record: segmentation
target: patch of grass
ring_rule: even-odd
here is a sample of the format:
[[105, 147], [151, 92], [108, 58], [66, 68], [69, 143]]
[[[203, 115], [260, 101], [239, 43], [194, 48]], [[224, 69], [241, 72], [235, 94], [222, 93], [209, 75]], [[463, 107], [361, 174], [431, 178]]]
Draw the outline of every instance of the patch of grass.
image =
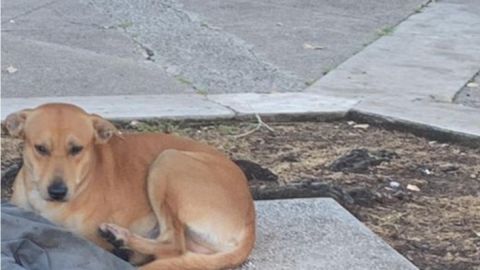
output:
[[239, 133], [240, 132], [240, 128], [237, 126], [221, 124], [217, 126], [217, 130], [218, 130], [220, 134], [229, 135], [234, 135]]
[[322, 72], [323, 75], [327, 75], [331, 70], [332, 72], [332, 68], [328, 67]]
[[419, 5], [415, 11], [413, 12], [415, 13], [419, 13], [423, 12], [423, 9], [427, 7], [432, 1], [433, 1], [435, 0], [431, 0], [426, 3]]
[[388, 26], [386, 27], [385, 27], [377, 31], [377, 34], [380, 36], [384, 36], [393, 34], [394, 30], [394, 27]]
[[305, 85], [308, 86], [309, 86], [313, 85], [316, 81], [316, 79], [310, 79], [312, 80], [305, 81]]
[[198, 88], [197, 90], [196, 88], [197, 94], [205, 96], [208, 95], [208, 90], [204, 89], [202, 89]]
[[180, 82], [187, 85], [192, 85], [192, 82], [186, 78], [182, 76], [178, 75], [174, 77]]
[[133, 121], [129, 123], [118, 124], [118, 127], [121, 129], [131, 130], [137, 132], [151, 132], [172, 133], [181, 134], [185, 127], [182, 126], [182, 122], [178, 121], [168, 120], [149, 120], [145, 121]]

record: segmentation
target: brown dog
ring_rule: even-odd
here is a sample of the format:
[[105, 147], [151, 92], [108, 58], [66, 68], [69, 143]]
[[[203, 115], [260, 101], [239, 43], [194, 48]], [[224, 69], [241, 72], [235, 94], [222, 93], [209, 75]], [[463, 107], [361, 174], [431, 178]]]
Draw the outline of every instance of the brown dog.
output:
[[65, 104], [47, 104], [36, 108], [24, 110], [7, 116], [5, 124], [11, 135], [24, 138], [23, 165], [15, 181], [12, 202], [21, 207], [35, 211], [123, 257], [128, 257], [133, 264], [143, 264], [139, 269], [222, 269], [236, 266], [245, 261], [254, 246], [255, 238], [255, 213], [252, 198], [244, 175], [240, 169], [225, 156], [209, 146], [187, 139], [164, 134], [135, 134], [121, 135], [112, 124], [99, 116], [88, 114], [76, 106]]

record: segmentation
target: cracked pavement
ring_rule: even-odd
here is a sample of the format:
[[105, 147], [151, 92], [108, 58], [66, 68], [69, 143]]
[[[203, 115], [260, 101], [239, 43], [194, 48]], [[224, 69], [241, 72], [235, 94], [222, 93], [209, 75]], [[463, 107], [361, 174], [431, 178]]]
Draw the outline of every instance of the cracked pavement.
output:
[[[148, 95], [197, 93], [204, 94], [237, 93], [251, 92], [266, 93], [301, 91], [320, 78], [327, 72], [377, 38], [383, 29], [390, 28], [408, 16], [428, 0], [409, 0], [403, 1], [385, 0], [339, 1], [332, 3], [326, 0], [301, 2], [289, 0], [274, 3], [269, 0], [235, 2], [211, 1], [205, 2], [164, 0], [156, 1], [114, 1], [104, 0], [62, 1], [8, 0], [2, 2], [2, 31], [4, 44], [2, 44], [2, 97], [74, 96], [136, 94]], [[10, 66], [17, 70], [13, 73], [6, 71]], [[147, 75], [138, 74], [144, 70], [150, 70]]]

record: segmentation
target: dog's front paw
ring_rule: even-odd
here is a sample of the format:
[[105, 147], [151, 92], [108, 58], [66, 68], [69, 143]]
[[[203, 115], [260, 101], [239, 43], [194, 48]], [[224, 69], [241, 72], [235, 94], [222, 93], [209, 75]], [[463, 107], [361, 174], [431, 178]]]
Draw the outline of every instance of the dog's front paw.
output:
[[114, 224], [104, 223], [99, 226], [99, 235], [110, 243], [116, 248], [118, 248], [125, 247], [127, 244], [127, 240], [130, 235], [130, 231], [126, 229], [116, 225]]

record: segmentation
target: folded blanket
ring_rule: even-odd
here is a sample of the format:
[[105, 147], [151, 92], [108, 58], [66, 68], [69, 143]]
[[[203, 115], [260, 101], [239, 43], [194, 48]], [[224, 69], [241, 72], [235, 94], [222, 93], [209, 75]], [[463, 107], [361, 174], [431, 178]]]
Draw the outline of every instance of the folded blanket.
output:
[[34, 213], [20, 209], [8, 203], [2, 203], [1, 212], [1, 269], [12, 270], [78, 270], [82, 269], [95, 270], [130, 270], [134, 269], [131, 265], [88, 241], [64, 229], [53, 224], [44, 218]]

